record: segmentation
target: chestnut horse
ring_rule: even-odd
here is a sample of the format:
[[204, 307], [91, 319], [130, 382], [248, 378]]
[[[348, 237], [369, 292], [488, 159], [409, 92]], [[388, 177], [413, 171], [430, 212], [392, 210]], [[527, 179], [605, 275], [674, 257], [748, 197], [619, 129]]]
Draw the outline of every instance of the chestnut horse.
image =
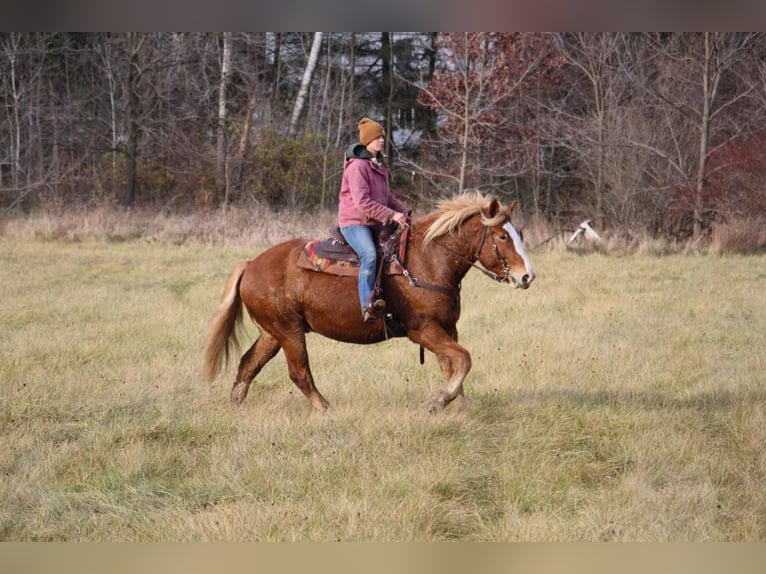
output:
[[[441, 410], [457, 398], [465, 406], [463, 382], [471, 367], [470, 353], [459, 344], [456, 324], [460, 315], [460, 283], [473, 265], [493, 279], [525, 289], [533, 282], [535, 275], [518, 233], [509, 220], [517, 202], [503, 207], [497, 199], [472, 192], [442, 201], [434, 212], [412, 221], [403, 275], [384, 275], [382, 282], [388, 312], [394, 316], [407, 338], [435, 354], [447, 386], [433, 397], [429, 405], [429, 412]], [[238, 348], [237, 327], [242, 320], [242, 303], [259, 328], [260, 336], [241, 358], [231, 393], [231, 401], [238, 405], [245, 399], [251, 382], [269, 360], [283, 349], [291, 379], [318, 410], [325, 411], [330, 404], [316, 388], [310, 368], [305, 339], [307, 332], [314, 332], [338, 341], [361, 344], [379, 343], [391, 336], [382, 318], [371, 324], [364, 324], [359, 307], [356, 277], [342, 277], [301, 268], [296, 264], [307, 240], [293, 239], [269, 248], [253, 260], [238, 263], [228, 277], [221, 301], [210, 322], [204, 350], [206, 375], [211, 382], [228, 361], [231, 347]]]

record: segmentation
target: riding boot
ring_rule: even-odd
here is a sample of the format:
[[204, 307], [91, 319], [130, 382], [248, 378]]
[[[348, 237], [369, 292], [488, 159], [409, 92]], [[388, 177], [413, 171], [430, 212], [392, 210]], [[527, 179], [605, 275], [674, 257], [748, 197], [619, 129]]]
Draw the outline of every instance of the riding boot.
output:
[[386, 308], [386, 304], [384, 300], [379, 297], [377, 293], [374, 293], [368, 302], [363, 312], [363, 318], [365, 323], [369, 323], [379, 318], [381, 314]]

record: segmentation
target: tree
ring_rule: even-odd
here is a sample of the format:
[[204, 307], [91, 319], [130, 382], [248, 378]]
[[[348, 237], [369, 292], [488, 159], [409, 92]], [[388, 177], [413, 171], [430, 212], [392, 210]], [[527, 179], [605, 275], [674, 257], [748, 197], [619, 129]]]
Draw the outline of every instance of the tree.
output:
[[564, 146], [572, 157], [577, 159], [582, 170], [581, 174], [587, 182], [590, 189], [594, 208], [591, 217], [597, 225], [601, 225], [605, 210], [605, 202], [611, 187], [607, 173], [616, 160], [613, 154], [620, 151], [620, 145], [615, 145], [617, 126], [616, 120], [626, 87], [619, 72], [620, 51], [623, 44], [623, 34], [583, 33], [555, 34], [557, 44], [567, 66], [574, 70], [573, 86], [577, 83], [577, 77], [582, 78], [587, 88], [581, 95], [581, 112], [573, 116], [571, 97], [567, 107], [560, 106], [553, 110], [553, 116], [563, 120], [555, 140], [556, 145]]
[[232, 48], [232, 32], [223, 32], [222, 38], [221, 75], [219, 85], [217, 135], [216, 174], [216, 182], [219, 192], [223, 190], [224, 203], [228, 202], [229, 187], [227, 169], [227, 89], [231, 78]]
[[139, 87], [142, 81], [143, 71], [140, 53], [146, 37], [139, 33], [129, 32], [127, 37], [128, 51], [128, 62], [124, 88], [126, 95], [125, 113], [126, 135], [126, 188], [122, 203], [127, 206], [132, 206], [136, 196], [137, 180], [136, 176], [139, 132], [138, 127], [138, 118], [140, 114], [140, 106]]
[[421, 102], [435, 111], [442, 118], [438, 132], [438, 144], [447, 161], [457, 155], [457, 169], [448, 175], [455, 183], [459, 193], [469, 186], [480, 185], [502, 187], [519, 173], [519, 166], [514, 163], [513, 149], [521, 143], [523, 122], [518, 121], [520, 110], [517, 105], [523, 93], [536, 82], [545, 81], [546, 76], [560, 64], [549, 35], [512, 33], [451, 33], [439, 35], [439, 49], [446, 54], [447, 62], [442, 70], [435, 73], [430, 85], [421, 87]]
[[762, 114], [762, 108], [755, 99], [754, 83], [746, 78], [752, 77], [753, 59], [761, 56], [756, 49], [763, 41], [763, 33], [707, 33], [645, 34], [632, 47], [633, 53], [626, 53], [627, 66], [623, 69], [630, 75], [631, 84], [643, 98], [643, 112], [653, 124], [653, 129], [644, 131], [643, 137], [630, 140], [631, 145], [651, 155], [659, 165], [652, 166], [650, 173], [657, 188], [670, 193], [668, 209], [678, 217], [671, 225], [679, 233], [684, 226], [684, 214], [688, 213], [691, 220], [688, 231], [697, 240], [715, 215], [715, 207], [707, 200], [710, 157], [719, 149], [750, 129]]
[[116, 196], [118, 176], [118, 153], [120, 134], [120, 124], [118, 120], [120, 113], [118, 106], [120, 97], [119, 92], [118, 68], [120, 55], [118, 47], [110, 34], [102, 34], [95, 39], [94, 49], [98, 57], [96, 65], [101, 71], [106, 80], [104, 88], [108, 102], [108, 110], [107, 114], [109, 135], [110, 179], [109, 187], [112, 196]]
[[18, 74], [20, 48], [22, 39], [20, 34], [10, 33], [4, 40], [2, 46], [3, 54], [8, 64], [8, 85], [6, 89], [8, 93], [10, 103], [8, 116], [9, 120], [9, 159], [11, 175], [11, 184], [14, 190], [18, 190], [20, 186], [19, 177], [21, 170], [21, 105], [22, 91]]
[[290, 136], [294, 135], [296, 130], [298, 120], [300, 116], [307, 97], [320, 52], [322, 41], [323, 32], [315, 32], [311, 50], [304, 72], [300, 88], [297, 95], [290, 122], [289, 131]]
[[[740, 63], [740, 58], [754, 40], [757, 34], [734, 34], [703, 32], [701, 42], [703, 47], [698, 57], [701, 70], [700, 84], [702, 95], [697, 116], [699, 131], [699, 152], [694, 184], [693, 221], [693, 235], [695, 239], [700, 237], [704, 221], [703, 216], [705, 211], [704, 190], [708, 171], [707, 167], [711, 149], [711, 131], [715, 122], [741, 99], [746, 98], [753, 87], [745, 86], [721, 99], [721, 83], [725, 76], [731, 73]], [[728, 133], [724, 137], [729, 140], [734, 134]]]

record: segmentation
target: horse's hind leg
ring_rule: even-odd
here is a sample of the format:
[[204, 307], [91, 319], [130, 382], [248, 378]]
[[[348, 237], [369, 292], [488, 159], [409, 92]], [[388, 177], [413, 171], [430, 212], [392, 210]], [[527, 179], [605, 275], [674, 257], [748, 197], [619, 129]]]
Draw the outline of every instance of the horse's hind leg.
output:
[[305, 339], [305, 335], [301, 330], [294, 333], [286, 334], [280, 341], [286, 357], [290, 378], [303, 393], [317, 410], [324, 411], [329, 407], [329, 403], [316, 388], [310, 368]]
[[236, 379], [233, 385], [230, 396], [231, 402], [235, 405], [240, 405], [246, 397], [251, 383], [266, 363], [270, 360], [277, 354], [281, 347], [278, 341], [264, 330], [256, 341], [241, 358]]

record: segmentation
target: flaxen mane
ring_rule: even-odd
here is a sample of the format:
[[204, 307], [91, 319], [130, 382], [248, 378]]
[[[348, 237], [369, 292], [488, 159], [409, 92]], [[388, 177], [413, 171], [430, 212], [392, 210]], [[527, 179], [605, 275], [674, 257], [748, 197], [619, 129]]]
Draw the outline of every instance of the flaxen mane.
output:
[[[482, 195], [479, 191], [464, 193], [452, 199], [440, 201], [437, 205], [437, 216], [424, 235], [424, 243], [427, 244], [436, 238], [448, 233], [452, 233], [471, 217], [483, 211], [487, 211], [494, 198]], [[489, 219], [482, 216], [483, 224], [490, 226], [500, 224], [506, 216], [505, 209], [501, 208], [494, 218]]]

